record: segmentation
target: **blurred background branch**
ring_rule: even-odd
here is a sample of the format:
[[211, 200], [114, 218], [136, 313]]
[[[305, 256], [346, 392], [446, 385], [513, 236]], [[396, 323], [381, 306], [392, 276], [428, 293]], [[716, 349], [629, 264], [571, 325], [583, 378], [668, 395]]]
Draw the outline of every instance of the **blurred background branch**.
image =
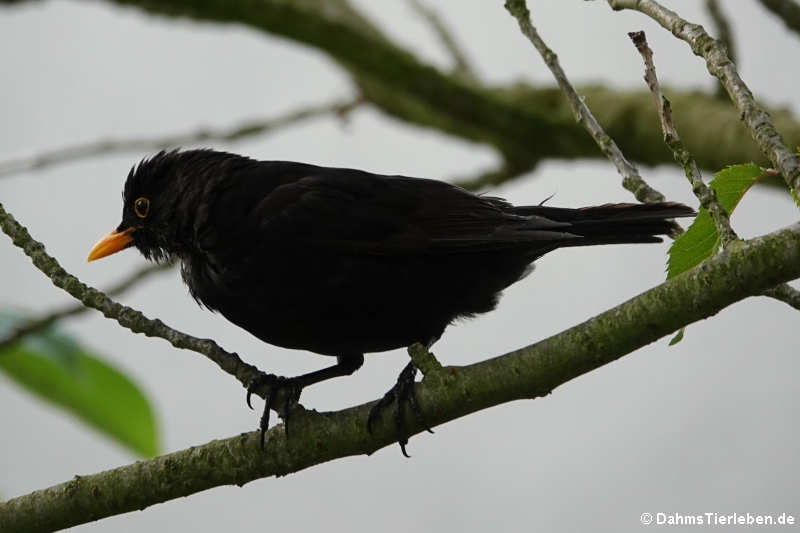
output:
[[[706, 8], [713, 21], [716, 31], [717, 38], [723, 45], [726, 49], [729, 57], [731, 61], [736, 62], [736, 49], [731, 25], [718, 0], [706, 0]], [[728, 96], [723, 85], [719, 84], [716, 92], [718, 97], [725, 99]]]
[[208, 142], [232, 142], [269, 132], [307, 120], [332, 115], [344, 118], [364, 101], [359, 98], [346, 101], [340, 101], [294, 110], [272, 118], [252, 119], [228, 128], [203, 128], [183, 133], [154, 138], [103, 139], [44, 152], [32, 156], [0, 161], [0, 176], [43, 168], [56, 164], [112, 153], [125, 152], [155, 151]]
[[760, 0], [761, 4], [782, 20], [788, 28], [796, 33], [800, 33], [800, 5], [794, 0]]
[[435, 10], [429, 7], [421, 0], [408, 0], [410, 6], [427, 22], [451, 57], [454, 63], [452, 73], [469, 81], [477, 82], [478, 78], [465, 53], [458, 44], [447, 25], [439, 16]]
[[575, 90], [559, 63], [557, 56], [545, 43], [532, 23], [529, 11], [524, 0], [507, 0], [505, 6], [509, 13], [516, 18], [522, 32], [534, 46], [550, 70], [564, 94], [573, 112], [576, 121], [583, 126], [595, 142], [600, 150], [617, 169], [618, 173], [623, 177], [623, 186], [632, 193], [641, 202], [661, 202], [665, 200], [664, 195], [651, 187], [643, 180], [638, 171], [626, 158], [613, 139], [603, 129], [587, 105]]
[[[326, 54], [348, 73], [363, 97], [383, 112], [397, 119], [436, 130], [468, 141], [492, 146], [502, 158], [503, 168], [463, 182], [478, 187], [503, 183], [529, 171], [544, 159], [600, 158], [604, 156], [581, 126], [575, 123], [570, 107], [556, 87], [537, 87], [523, 83], [498, 87], [485, 86], [468, 77], [441, 71], [392, 41], [346, 0], [338, 0], [322, 4], [308, 0], [289, 3], [281, 0], [266, 0], [257, 4], [232, 3], [222, 0], [199, 2], [188, 0], [106, 0], [111, 3], [134, 7], [155, 15], [191, 18], [208, 22], [235, 23], [292, 40]], [[665, 92], [675, 105], [675, 120], [683, 126], [685, 144], [690, 145], [700, 168], [717, 169], [729, 164], [750, 160], [767, 165], [767, 160], [742, 125], [737, 110], [711, 93], [664, 88]], [[591, 102], [597, 119], [630, 159], [646, 165], [673, 164], [672, 157], [652, 123], [649, 95], [646, 91], [627, 91], [599, 85], [577, 87], [577, 91]], [[787, 110], [767, 109], [789, 145], [800, 145], [800, 122]]]
[[[43, 330], [60, 320], [81, 314], [92, 309], [78, 302], [43, 313], [42, 315], [16, 327], [10, 332], [0, 338], [0, 351], [26, 336]], [[107, 296], [116, 296], [123, 293], [151, 275], [170, 269], [173, 264], [157, 264], [141, 267], [119, 282], [104, 291]]]

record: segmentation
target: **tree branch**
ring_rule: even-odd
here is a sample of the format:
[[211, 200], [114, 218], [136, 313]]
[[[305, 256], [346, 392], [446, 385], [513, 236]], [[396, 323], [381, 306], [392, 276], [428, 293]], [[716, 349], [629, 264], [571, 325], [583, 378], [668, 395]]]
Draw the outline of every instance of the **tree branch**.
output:
[[185, 133], [153, 138], [105, 139], [61, 148], [22, 158], [0, 161], [0, 176], [37, 169], [60, 163], [111, 153], [158, 150], [211, 141], [233, 142], [248, 137], [265, 133], [306, 120], [333, 114], [343, 117], [362, 103], [363, 98], [345, 101], [337, 101], [326, 104], [295, 110], [276, 117], [270, 118], [249, 120], [230, 128], [209, 129], [205, 128]]
[[644, 13], [687, 43], [695, 54], [705, 60], [709, 72], [720, 80], [749, 130], [753, 138], [770, 161], [773, 167], [781, 173], [797, 203], [800, 198], [800, 158], [785, 146], [783, 140], [771, 120], [769, 114], [756, 102], [752, 93], [739, 75], [735, 66], [727, 55], [723, 46], [705, 32], [702, 26], [690, 23], [671, 10], [667, 9], [654, 0], [607, 0], [614, 10], [631, 9]]
[[612, 138], [605, 132], [581, 97], [577, 93], [559, 64], [557, 56], [544, 42], [531, 22], [530, 13], [526, 4], [526, 0], [507, 0], [505, 6], [509, 13], [517, 19], [522, 32], [530, 41], [537, 50], [555, 78], [562, 91], [566, 96], [576, 121], [585, 128], [602, 152], [616, 167], [619, 173], [623, 178], [623, 186], [634, 194], [637, 200], [641, 202], [664, 202], [665, 196], [651, 187], [643, 180], [638, 171], [626, 158]]
[[420, 0], [408, 0], [410, 5], [430, 26], [452, 58], [454, 64], [453, 73], [455, 75], [471, 81], [476, 81], [478, 78], [468, 59], [457, 43], [454, 37], [446, 25], [434, 10], [429, 7]]
[[[158, 319], [150, 319], [138, 311], [115, 302], [102, 292], [86, 285], [63, 269], [56, 259], [46, 253], [44, 245], [33, 239], [27, 230], [0, 204], [0, 228], [32, 261], [35, 267], [44, 273], [52, 282], [88, 307], [98, 310], [107, 318], [114, 320], [124, 327], [135, 333], [141, 333], [149, 337], [158, 337], [166, 340], [177, 348], [192, 350], [205, 356], [218, 365], [221, 369], [235, 377], [246, 387], [260, 372], [257, 368], [242, 361], [237, 354], [226, 352], [214, 340], [197, 338], [172, 329]], [[264, 391], [256, 391], [262, 398]]]
[[764, 295], [783, 302], [800, 311], [800, 291], [785, 283], [764, 291]]
[[788, 28], [796, 33], [800, 34], [800, 4], [793, 0], [760, 0], [761, 4], [774, 14], [781, 18]]
[[[431, 367], [416, 392], [429, 424], [438, 425], [486, 408], [511, 401], [538, 397], [550, 393], [555, 387], [610, 362], [691, 323], [710, 316], [737, 301], [800, 276], [800, 223], [749, 241], [738, 241], [713, 259], [575, 327], [527, 347], [470, 366]], [[146, 461], [87, 476], [0, 503], [0, 522], [11, 531], [37, 532], [63, 528], [138, 509], [222, 485], [241, 485], [258, 478], [284, 475], [342, 457], [369, 454], [396, 441], [392, 416], [382, 416], [369, 435], [365, 422], [372, 403], [334, 412], [307, 411], [294, 415], [292, 436], [288, 442], [281, 425], [267, 432], [266, 448], [262, 453], [257, 431], [210, 443]], [[407, 412], [406, 426], [412, 435], [425, 429]]]
[[[716, 28], [717, 37], [726, 49], [731, 61], [736, 62], [736, 55], [735, 44], [733, 40], [733, 33], [730, 24], [721, 7], [718, 0], [706, 0], [706, 8], [709, 13]], [[721, 98], [726, 98], [727, 94], [724, 87], [717, 81], [716, 95]]]
[[[81, 314], [90, 309], [81, 303], [75, 303], [48, 312], [37, 318], [33, 318], [16, 327], [6, 335], [0, 338], [0, 351], [26, 336], [40, 331], [50, 326], [59, 320]], [[150, 275], [169, 269], [172, 264], [161, 264], [159, 265], [148, 265], [137, 270], [115, 285], [103, 291], [108, 296], [116, 296], [126, 291]]]
[[642, 56], [645, 66], [645, 73], [644, 78], [653, 95], [657, 108], [664, 140], [672, 151], [675, 159], [683, 168], [686, 176], [692, 186], [692, 190], [704, 208], [709, 212], [724, 246], [739, 238], [731, 226], [728, 213], [718, 201], [714, 189], [707, 187], [703, 181], [700, 171], [690, 152], [685, 148], [673, 123], [671, 106], [669, 101], [663, 94], [657, 76], [652, 53], [643, 31], [637, 31], [628, 34], [637, 49]]
[[725, 48], [731, 61], [736, 62], [736, 48], [733, 39], [733, 33], [728, 18], [726, 17], [718, 0], [706, 0], [706, 8], [710, 15], [717, 31], [718, 39]]

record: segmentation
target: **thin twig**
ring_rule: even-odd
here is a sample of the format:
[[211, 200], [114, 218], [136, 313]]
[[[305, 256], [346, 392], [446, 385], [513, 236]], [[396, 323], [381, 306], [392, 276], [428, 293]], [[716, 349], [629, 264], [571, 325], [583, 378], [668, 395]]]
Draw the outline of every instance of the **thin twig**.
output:
[[637, 10], [648, 16], [688, 44], [694, 53], [705, 60], [709, 72], [720, 80], [754, 139], [762, 151], [769, 159], [773, 167], [780, 172], [788, 186], [796, 202], [800, 200], [800, 158], [791, 150], [786, 147], [781, 136], [777, 131], [769, 115], [756, 101], [751, 91], [739, 75], [735, 65], [727, 55], [723, 46], [709, 35], [700, 25], [690, 23], [654, 0], [607, 0], [612, 9], [617, 10], [630, 9]]
[[436, 12], [420, 0], [409, 0], [410, 5], [430, 26], [452, 58], [454, 65], [453, 74], [475, 82], [478, 78], [468, 59], [457, 43], [454, 37], [449, 29]]
[[66, 147], [45, 152], [28, 157], [24, 157], [0, 162], [0, 176], [37, 169], [56, 164], [109, 153], [157, 150], [211, 141], [232, 142], [243, 138], [265, 133], [306, 120], [332, 114], [344, 117], [363, 102], [361, 98], [344, 101], [337, 101], [326, 104], [295, 110], [276, 117], [250, 120], [229, 128], [205, 128], [184, 133], [153, 138], [105, 139]]
[[605, 132], [567, 78], [558, 61], [557, 55], [545, 44], [532, 24], [529, 11], [525, 0], [507, 0], [504, 7], [517, 19], [522, 32], [531, 42], [540, 54], [553, 74], [561, 89], [567, 97], [577, 122], [581, 124], [587, 130], [603, 153], [616, 167], [623, 179], [623, 186], [634, 194], [637, 200], [646, 203], [660, 202], [664, 201], [664, 196], [645, 182], [634, 165], [628, 161], [612, 138]]
[[770, 297], [783, 302], [800, 311], [800, 291], [785, 283], [764, 291], [763, 295]]
[[793, 0], [760, 0], [761, 4], [780, 18], [781, 18], [788, 28], [799, 34], [800, 34], [800, 4]]
[[[723, 246], [738, 238], [730, 223], [729, 215], [717, 200], [715, 191], [705, 185], [695, 162], [690, 153], [685, 149], [671, 120], [670, 102], [663, 95], [657, 77], [652, 57], [652, 51], [648, 46], [644, 32], [631, 32], [629, 35], [644, 59], [645, 67], [645, 80], [653, 93], [658, 109], [665, 141], [672, 150], [676, 161], [683, 166], [687, 177], [692, 185], [693, 191], [700, 201], [702, 206], [707, 209], [713, 220], [722, 240]], [[793, 307], [800, 309], [800, 292], [785, 283], [763, 292], [764, 295], [783, 301]]]
[[[86, 285], [63, 269], [56, 259], [46, 253], [44, 245], [34, 239], [24, 227], [0, 204], [0, 229], [32, 260], [33, 264], [49, 278], [53, 284], [67, 292], [86, 306], [99, 310], [107, 318], [114, 320], [124, 327], [136, 333], [142, 333], [147, 336], [163, 338], [177, 348], [188, 349], [206, 356], [223, 370], [235, 377], [244, 385], [248, 385], [260, 372], [257, 368], [242, 361], [237, 354], [224, 351], [214, 340], [197, 338], [170, 328], [158, 319], [150, 319], [138, 311], [114, 301], [102, 292]], [[263, 397], [264, 390], [254, 391]]]
[[[30, 319], [23, 324], [16, 327], [6, 335], [0, 338], [0, 351], [30, 334], [38, 332], [48, 327], [57, 321], [80, 314], [91, 309], [81, 303], [67, 305], [48, 312], [37, 318]], [[137, 270], [127, 277], [104, 291], [107, 296], [115, 296], [121, 294], [151, 275], [171, 268], [172, 264], [159, 264], [157, 265], [148, 265]]]
[[645, 68], [644, 78], [654, 97], [658, 111], [664, 140], [668, 147], [672, 150], [675, 161], [683, 167], [685, 174], [692, 186], [692, 190], [702, 205], [709, 213], [713, 220], [724, 246], [739, 238], [731, 227], [728, 213], [718, 201], [714, 189], [707, 187], [703, 181], [700, 171], [692, 155], [684, 146], [672, 121], [670, 101], [663, 95], [656, 73], [652, 51], [648, 45], [644, 31], [637, 31], [628, 34], [644, 60]]

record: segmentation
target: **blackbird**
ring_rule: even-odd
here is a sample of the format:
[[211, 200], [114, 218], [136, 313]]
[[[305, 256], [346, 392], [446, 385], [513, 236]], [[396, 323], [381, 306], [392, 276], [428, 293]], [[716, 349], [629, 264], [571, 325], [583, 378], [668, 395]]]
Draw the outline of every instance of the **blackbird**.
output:
[[[677, 227], [671, 218], [694, 215], [693, 209], [678, 203], [610, 204], [575, 209], [544, 206], [514, 206], [500, 198], [475, 194], [441, 181], [282, 161], [259, 161], [239, 155], [205, 149], [161, 152], [133, 166], [124, 185], [122, 223], [93, 247], [87, 260], [94, 260], [134, 245], [149, 261], [180, 260], [182, 277], [194, 299], [269, 344], [337, 357], [336, 365], [289, 379], [265, 373], [248, 388], [248, 405], [251, 391], [266, 384], [270, 390], [261, 421], [262, 442], [274, 396], [283, 388], [287, 402], [298, 400], [301, 388], [334, 377], [352, 374], [362, 365], [364, 353], [381, 352], [418, 343], [430, 346], [454, 320], [492, 311], [502, 290], [530, 273], [532, 262], [555, 248], [620, 243], [654, 243]], [[397, 382], [368, 417], [368, 428], [379, 410], [396, 399], [397, 436], [404, 454], [407, 438], [400, 413], [407, 404], [420, 416], [413, 394], [415, 367], [409, 362]], [[286, 422], [291, 405], [286, 404], [282, 413]]]

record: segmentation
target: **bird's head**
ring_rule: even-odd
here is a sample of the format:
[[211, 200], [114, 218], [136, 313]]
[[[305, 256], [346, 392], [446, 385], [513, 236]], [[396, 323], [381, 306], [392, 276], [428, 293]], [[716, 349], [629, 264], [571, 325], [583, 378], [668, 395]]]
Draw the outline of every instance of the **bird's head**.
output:
[[120, 225], [93, 246], [87, 260], [92, 261], [134, 246], [148, 259], [159, 261], [170, 259], [176, 254], [181, 253], [189, 238], [187, 227], [192, 222], [192, 180], [189, 174], [195, 170], [193, 162], [205, 151], [180, 152], [176, 151], [162, 152], [141, 161], [131, 169], [124, 185], [122, 219]]

